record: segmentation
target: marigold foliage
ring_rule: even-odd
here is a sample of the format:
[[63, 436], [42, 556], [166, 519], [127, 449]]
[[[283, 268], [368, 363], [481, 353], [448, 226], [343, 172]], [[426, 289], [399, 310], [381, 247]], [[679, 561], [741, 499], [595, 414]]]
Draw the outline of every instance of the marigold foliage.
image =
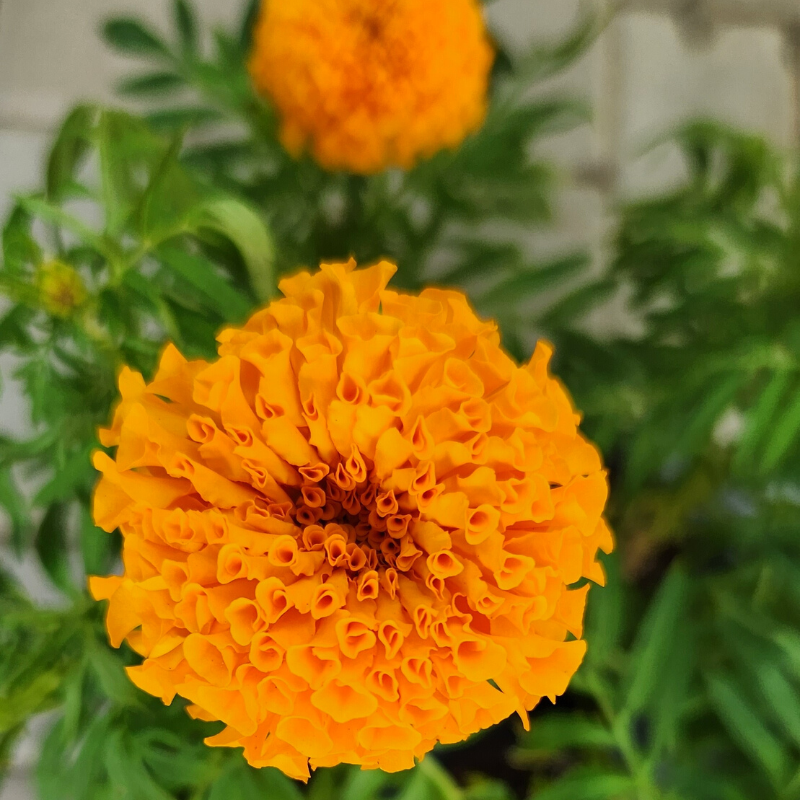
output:
[[488, 78], [493, 59], [479, 3], [473, 0], [295, 0], [291, 3], [265, 1], [255, 35], [249, 69], [258, 91], [271, 97], [282, 117], [281, 139], [288, 150], [297, 156], [307, 147], [322, 167], [370, 174], [390, 166], [410, 167], [421, 157], [430, 156], [442, 148], [455, 147], [482, 123], [485, 114]]
[[100, 441], [117, 455], [96, 454], [95, 465], [104, 474], [95, 494], [94, 519], [105, 531], [122, 530], [125, 575], [91, 579], [94, 598], [109, 600], [107, 628], [114, 647], [126, 640], [146, 661], [128, 671], [135, 685], [169, 703], [178, 694], [190, 700], [193, 715], [227, 724], [208, 744], [242, 747], [250, 765], [278, 767], [292, 777], [307, 779], [309, 769], [346, 762], [393, 772], [410, 767], [438, 742], [454, 743], [517, 712], [524, 719], [541, 698], [561, 695], [583, 658], [582, 619], [589, 583], [568, 589], [583, 578], [604, 583], [596, 551], [612, 549], [612, 538], [602, 516], [608, 490], [599, 455], [577, 430], [578, 418], [562, 386], [547, 373], [551, 348], [540, 342], [529, 364], [520, 368], [503, 352], [495, 323], [478, 320], [461, 293], [430, 288], [413, 297], [385, 289], [396, 267], [385, 262], [357, 272], [352, 261], [286, 279], [279, 286], [286, 297], [254, 315], [242, 329], [226, 329], [219, 336], [219, 361], [188, 361], [168, 346], [152, 384], [128, 369], [120, 377], [122, 400]]

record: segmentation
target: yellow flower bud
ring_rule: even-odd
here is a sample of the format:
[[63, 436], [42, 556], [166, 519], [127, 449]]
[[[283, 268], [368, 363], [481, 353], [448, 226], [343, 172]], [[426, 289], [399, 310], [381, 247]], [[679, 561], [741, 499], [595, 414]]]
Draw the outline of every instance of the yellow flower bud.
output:
[[85, 301], [87, 293], [82, 278], [74, 268], [58, 260], [53, 260], [44, 263], [39, 267], [36, 278], [40, 304], [52, 315], [64, 318], [69, 317]]

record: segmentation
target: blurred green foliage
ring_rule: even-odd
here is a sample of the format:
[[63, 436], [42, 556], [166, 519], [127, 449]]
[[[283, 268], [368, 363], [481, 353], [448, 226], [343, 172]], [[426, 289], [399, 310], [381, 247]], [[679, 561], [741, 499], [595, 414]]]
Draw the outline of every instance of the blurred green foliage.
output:
[[[146, 65], [119, 90], [143, 109], [139, 115], [81, 105], [68, 116], [53, 143], [41, 193], [18, 197], [3, 230], [0, 290], [10, 299], [0, 323], [0, 351], [14, 355], [15, 373], [31, 403], [33, 426], [29, 436], [0, 436], [0, 503], [9, 517], [16, 556], [36, 559], [63, 599], [52, 608], [37, 606], [11, 575], [0, 571], [0, 775], [28, 719], [47, 710], [55, 714], [37, 769], [42, 800], [221, 800], [225, 798], [390, 800], [736, 800], [800, 798], [800, 562], [797, 520], [800, 502], [800, 334], [795, 311], [800, 301], [800, 184], [796, 157], [776, 153], [763, 141], [709, 122], [690, 125], [669, 139], [683, 153], [686, 179], [671, 193], [621, 208], [612, 261], [598, 278], [582, 251], [545, 264], [531, 258], [524, 234], [550, 221], [557, 172], [535, 154], [538, 141], [587, 119], [582, 103], [530, 89], [566, 67], [589, 46], [599, 26], [591, 19], [560, 44], [511, 55], [499, 41], [487, 124], [457, 151], [441, 153], [408, 172], [391, 171], [370, 178], [322, 171], [310, 160], [293, 161], [277, 143], [275, 113], [251, 89], [245, 66], [256, 3], [248, 4], [239, 31], [214, 31], [211, 57], [189, 2], [174, 0], [174, 32], [166, 37], [131, 18], [112, 19], [103, 30], [108, 43]], [[95, 478], [88, 459], [115, 398], [115, 375], [123, 363], [149, 374], [165, 340], [192, 356], [212, 356], [216, 331], [272, 296], [280, 273], [353, 254], [363, 263], [386, 255], [400, 264], [396, 283], [413, 290], [431, 281], [464, 287], [482, 312], [498, 317], [509, 350], [520, 359], [542, 333], [558, 344], [558, 367], [609, 462], [618, 553], [607, 561], [609, 585], [590, 596], [587, 660], [558, 709], [537, 708], [527, 734], [513, 722], [513, 747], [490, 732], [424, 760], [416, 770], [394, 776], [345, 768], [319, 771], [306, 789], [271, 770], [252, 771], [236, 752], [206, 748], [201, 741], [216, 726], [188, 719], [179, 700], [169, 708], [135, 690], [122, 671], [136, 656], [107, 647], [101, 608], [84, 594], [84, 575], [110, 572], [118, 557], [118, 542], [93, 527], [88, 505]], [[637, 333], [598, 336], [585, 320], [613, 296]]]

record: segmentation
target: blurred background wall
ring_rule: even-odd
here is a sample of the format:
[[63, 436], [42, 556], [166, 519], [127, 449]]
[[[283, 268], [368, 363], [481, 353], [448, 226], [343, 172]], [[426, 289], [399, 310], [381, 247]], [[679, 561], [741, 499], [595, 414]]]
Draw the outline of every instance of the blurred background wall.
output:
[[[593, 49], [575, 67], [539, 91], [569, 91], [592, 104], [594, 123], [549, 140], [546, 153], [563, 169], [564, 180], [555, 224], [534, 235], [534, 248], [545, 255], [588, 245], [601, 264], [611, 213], [617, 200], [661, 188], [680, 177], [682, 163], [669, 146], [648, 148], [684, 119], [707, 115], [767, 135], [775, 144], [786, 147], [800, 138], [800, 2], [796, 0], [631, 0], [618, 4], [620, 12]], [[0, 219], [6, 214], [12, 193], [39, 185], [44, 153], [52, 130], [71, 104], [82, 99], [114, 101], [113, 84], [131, 68], [105, 50], [96, 32], [102, 19], [113, 14], [136, 13], [165, 24], [169, 9], [165, 0], [0, 0]], [[512, 45], [562, 36], [579, 17], [581, 0], [495, 0], [489, 9], [495, 25]], [[0, 400], [0, 428], [11, 432], [26, 425], [27, 411], [10, 378], [13, 363], [0, 360], [3, 390]], [[24, 800], [32, 796], [26, 774], [34, 749], [35, 736], [17, 755], [17, 767], [0, 800]], [[198, 0], [207, 23], [225, 25], [241, 14], [241, 0]], [[33, 590], [45, 591], [33, 572], [26, 577]], [[0, 519], [0, 551], [5, 532]]]

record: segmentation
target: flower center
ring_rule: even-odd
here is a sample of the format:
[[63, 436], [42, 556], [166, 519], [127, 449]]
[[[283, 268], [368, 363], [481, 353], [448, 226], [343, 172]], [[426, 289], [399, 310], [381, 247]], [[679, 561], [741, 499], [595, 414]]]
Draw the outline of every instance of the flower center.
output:
[[328, 558], [334, 566], [343, 566], [355, 574], [363, 570], [395, 569], [401, 572], [408, 572], [422, 552], [415, 544], [408, 528], [419, 516], [416, 499], [410, 492], [383, 487], [372, 474], [372, 465], [354, 450], [354, 455], [331, 471], [325, 464], [301, 470], [306, 482], [301, 488], [292, 513], [296, 524], [303, 529], [303, 544], [308, 547], [324, 543]]

